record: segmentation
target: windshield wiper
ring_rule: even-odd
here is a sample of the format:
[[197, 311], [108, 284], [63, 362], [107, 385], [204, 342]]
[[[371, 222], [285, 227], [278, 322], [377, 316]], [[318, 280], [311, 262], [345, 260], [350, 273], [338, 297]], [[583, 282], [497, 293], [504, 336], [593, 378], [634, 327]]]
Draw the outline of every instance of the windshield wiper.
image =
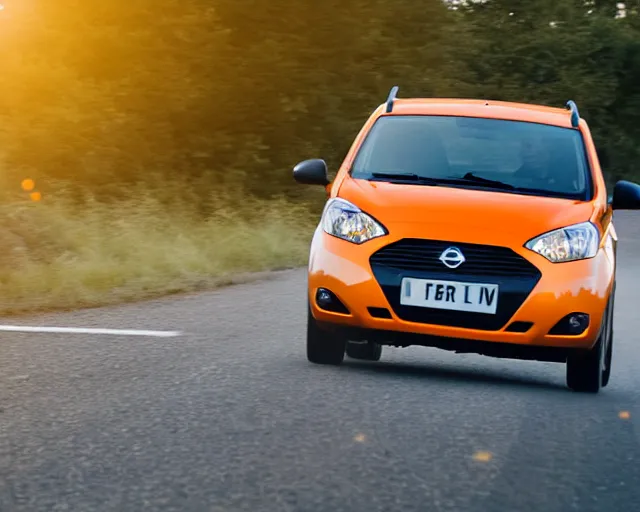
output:
[[375, 172], [371, 173], [371, 177], [378, 179], [390, 180], [407, 181], [414, 181], [423, 184], [437, 185], [442, 182], [436, 179], [425, 176], [420, 175], [413, 173], [393, 173]]
[[[550, 190], [515, 186], [511, 184], [482, 177], [470, 172], [461, 177], [438, 178], [420, 175], [415, 173], [395, 173], [375, 172], [370, 174], [368, 179], [381, 180], [400, 183], [405, 182], [412, 182], [417, 184], [433, 186], [443, 185], [462, 186], [477, 186], [511, 191], [518, 193], [549, 196], [552, 192]], [[559, 197], [575, 198], [574, 194], [554, 192]]]
[[472, 182], [475, 184], [482, 185], [486, 185], [490, 187], [498, 188], [506, 190], [515, 190], [518, 188], [508, 183], [481, 177], [476, 175], [471, 172], [468, 172], [459, 180], [464, 181]]
[[395, 173], [373, 172], [370, 176], [375, 179], [403, 181], [411, 181], [416, 183], [436, 186], [439, 185], [459, 185], [470, 184], [506, 190], [517, 190], [517, 187], [507, 183], [489, 179], [478, 176], [470, 172], [466, 174], [461, 178], [457, 177], [443, 178], [437, 178], [420, 175], [413, 173]]

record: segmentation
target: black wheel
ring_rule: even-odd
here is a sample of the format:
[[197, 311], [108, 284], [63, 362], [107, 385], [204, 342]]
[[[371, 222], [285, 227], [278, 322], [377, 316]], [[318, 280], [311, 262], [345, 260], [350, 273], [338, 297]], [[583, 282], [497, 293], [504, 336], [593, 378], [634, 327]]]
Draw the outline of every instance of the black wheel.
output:
[[362, 343], [348, 342], [346, 348], [346, 355], [353, 359], [372, 361], [379, 361], [382, 353], [382, 345], [377, 343], [369, 342]]
[[319, 326], [309, 310], [307, 324], [307, 339], [306, 343], [307, 349], [307, 357], [309, 361], [316, 364], [331, 365], [337, 365], [341, 364], [344, 358], [346, 344], [346, 340], [335, 335], [322, 330]]
[[572, 355], [567, 359], [567, 386], [576, 392], [597, 393], [608, 384], [610, 378], [613, 340], [612, 334], [613, 318], [613, 302], [610, 298], [604, 318], [605, 324], [597, 342], [591, 350]]
[[611, 374], [612, 356], [613, 350], [613, 337], [611, 336], [605, 356], [605, 360], [604, 365], [605, 365], [602, 378], [602, 387], [606, 387], [609, 383]]
[[602, 337], [596, 344], [591, 350], [584, 353], [572, 355], [567, 359], [567, 371], [566, 378], [568, 387], [575, 391], [579, 392], [598, 393], [602, 385], [604, 354]]
[[612, 294], [610, 299], [610, 303], [608, 319], [608, 341], [605, 355], [604, 368], [602, 382], [602, 387], [607, 386], [610, 380], [611, 375], [614, 338], [614, 322], [615, 300], [615, 283]]

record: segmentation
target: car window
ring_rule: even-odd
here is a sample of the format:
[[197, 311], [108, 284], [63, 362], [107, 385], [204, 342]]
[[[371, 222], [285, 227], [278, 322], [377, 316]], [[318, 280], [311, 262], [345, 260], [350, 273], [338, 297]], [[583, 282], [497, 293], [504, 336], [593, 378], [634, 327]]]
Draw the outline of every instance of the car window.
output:
[[502, 182], [519, 189], [537, 192], [542, 195], [587, 199], [591, 182], [582, 137], [578, 130], [528, 122], [449, 116], [389, 116], [379, 118], [371, 129], [355, 159], [351, 172], [353, 178], [370, 179], [373, 173], [396, 174], [410, 174], [439, 179], [461, 178], [470, 173], [478, 177]]

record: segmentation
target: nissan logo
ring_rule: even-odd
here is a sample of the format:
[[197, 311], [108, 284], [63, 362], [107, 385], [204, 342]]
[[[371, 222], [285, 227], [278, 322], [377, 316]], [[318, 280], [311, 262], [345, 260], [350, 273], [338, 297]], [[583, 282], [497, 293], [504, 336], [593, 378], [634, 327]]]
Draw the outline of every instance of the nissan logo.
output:
[[449, 247], [442, 253], [439, 259], [443, 264], [452, 269], [458, 268], [461, 264], [465, 262], [465, 257], [459, 249], [455, 247]]

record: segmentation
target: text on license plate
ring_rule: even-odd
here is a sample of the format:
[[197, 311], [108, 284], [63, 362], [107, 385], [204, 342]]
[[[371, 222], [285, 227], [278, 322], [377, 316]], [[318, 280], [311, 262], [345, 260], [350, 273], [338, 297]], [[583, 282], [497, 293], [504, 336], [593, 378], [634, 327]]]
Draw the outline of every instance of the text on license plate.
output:
[[497, 309], [499, 289], [498, 285], [490, 284], [470, 283], [410, 278], [402, 279], [400, 303], [403, 305], [469, 312], [495, 314]]

